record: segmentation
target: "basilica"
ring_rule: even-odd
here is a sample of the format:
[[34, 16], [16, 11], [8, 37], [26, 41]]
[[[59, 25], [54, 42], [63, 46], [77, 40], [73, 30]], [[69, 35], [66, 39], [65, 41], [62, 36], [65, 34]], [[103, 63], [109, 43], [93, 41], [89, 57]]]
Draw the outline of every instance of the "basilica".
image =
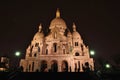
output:
[[[39, 25], [38, 30], [34, 36], [31, 42], [26, 50], [25, 59], [21, 59], [20, 62], [20, 66], [24, 67], [23, 68], [23, 72], [81, 72], [85, 71], [85, 68], [88, 67], [90, 71], [91, 69], [93, 72], [94, 68], [94, 65], [93, 58], [90, 58], [89, 49], [89, 47], [84, 44], [82, 39], [80, 35], [77, 31], [77, 27], [73, 21], [72, 29], [73, 28], [72, 32], [69, 30], [67, 26], [65, 21], [60, 17], [60, 12], [58, 8], [56, 12], [56, 17], [50, 22], [49, 29], [50, 30], [45, 37], [45, 34], [43, 33], [42, 24]], [[64, 34], [67, 33], [66, 35]]]

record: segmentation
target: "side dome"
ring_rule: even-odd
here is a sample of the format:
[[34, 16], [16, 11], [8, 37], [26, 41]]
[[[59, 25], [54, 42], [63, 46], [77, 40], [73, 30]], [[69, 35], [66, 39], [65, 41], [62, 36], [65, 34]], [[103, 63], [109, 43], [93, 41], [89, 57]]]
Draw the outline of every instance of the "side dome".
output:
[[34, 40], [40, 40], [44, 38], [44, 35], [42, 31], [42, 27], [40, 23], [39, 28], [38, 32], [34, 35], [33, 41]]
[[76, 27], [74, 23], [73, 24], [73, 33], [72, 34], [73, 38], [81, 39], [81, 38], [80, 34], [76, 31]]
[[49, 29], [53, 29], [55, 27], [66, 29], [67, 27], [65, 21], [61, 18], [60, 17], [60, 13], [59, 9], [57, 9], [56, 14], [56, 18], [55, 18], [51, 21]]
[[42, 33], [38, 32], [34, 35], [34, 38], [32, 39], [36, 40], [40, 40], [44, 38], [44, 34], [41, 32]]
[[79, 39], [77, 38], [81, 39], [81, 36], [80, 35], [77, 31], [72, 33], [73, 38], [76, 38]]

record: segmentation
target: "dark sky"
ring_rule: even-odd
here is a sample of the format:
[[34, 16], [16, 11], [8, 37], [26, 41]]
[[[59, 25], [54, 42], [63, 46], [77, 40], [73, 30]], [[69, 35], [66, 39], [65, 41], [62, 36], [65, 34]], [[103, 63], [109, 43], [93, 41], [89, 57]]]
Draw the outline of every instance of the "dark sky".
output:
[[38, 27], [41, 22], [44, 30], [44, 33], [46, 33], [49, 26], [50, 22], [55, 16], [56, 9], [59, 8], [61, 13], [61, 17], [65, 20], [68, 28], [72, 31], [72, 24], [74, 21], [77, 27], [77, 30], [80, 34], [85, 44], [89, 46], [89, 48], [95, 50], [97, 58], [98, 57], [99, 57], [107, 59], [107, 60], [116, 55], [120, 55], [120, 33], [119, 29], [120, 25], [120, 3], [113, 0], [107, 0], [109, 1], [101, 0], [42, 0], [37, 1], [33, 0], [31, 1], [23, 0], [10, 0], [6, 1], [0, 2], [0, 56], [6, 55], [10, 57], [14, 57], [15, 50], [16, 51], [21, 51], [23, 57], [25, 54], [26, 49], [31, 42], [32, 39], [34, 35], [38, 30]]

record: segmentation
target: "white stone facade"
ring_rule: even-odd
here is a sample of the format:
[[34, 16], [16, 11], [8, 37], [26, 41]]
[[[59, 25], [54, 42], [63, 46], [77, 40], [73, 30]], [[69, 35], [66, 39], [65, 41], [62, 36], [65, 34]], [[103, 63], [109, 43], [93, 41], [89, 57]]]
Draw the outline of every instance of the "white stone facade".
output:
[[[38, 32], [35, 34], [33, 39], [31, 42], [31, 43], [26, 50], [26, 54], [25, 59], [21, 59], [20, 63], [21, 64], [19, 65], [23, 67], [23, 71], [26, 72], [37, 72], [35, 71], [44, 72], [82, 72], [86, 62], [88, 62], [91, 70], [94, 70], [94, 65], [93, 60], [94, 59], [90, 58], [89, 49], [90, 48], [86, 47], [79, 33], [77, 32], [75, 24], [73, 22], [73, 32], [71, 33], [67, 27], [67, 26], [64, 20], [60, 17], [60, 13], [58, 9], [56, 13], [56, 18], [54, 18], [51, 22], [49, 27], [50, 31], [47, 36], [44, 36], [44, 34], [42, 30], [42, 25], [40, 24]], [[65, 35], [65, 33], [66, 31], [67, 33], [67, 35]], [[67, 31], [66, 30], [67, 28]]]

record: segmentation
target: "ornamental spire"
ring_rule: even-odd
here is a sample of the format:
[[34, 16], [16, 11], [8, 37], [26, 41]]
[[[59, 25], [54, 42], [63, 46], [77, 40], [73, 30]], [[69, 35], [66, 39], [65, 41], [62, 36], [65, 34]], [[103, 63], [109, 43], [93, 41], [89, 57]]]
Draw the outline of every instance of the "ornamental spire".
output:
[[43, 31], [42, 30], [42, 25], [40, 23], [39, 28], [39, 32]]
[[73, 23], [73, 31], [76, 31], [76, 26], [74, 22]]
[[60, 12], [58, 7], [56, 13], [56, 18], [60, 18]]

